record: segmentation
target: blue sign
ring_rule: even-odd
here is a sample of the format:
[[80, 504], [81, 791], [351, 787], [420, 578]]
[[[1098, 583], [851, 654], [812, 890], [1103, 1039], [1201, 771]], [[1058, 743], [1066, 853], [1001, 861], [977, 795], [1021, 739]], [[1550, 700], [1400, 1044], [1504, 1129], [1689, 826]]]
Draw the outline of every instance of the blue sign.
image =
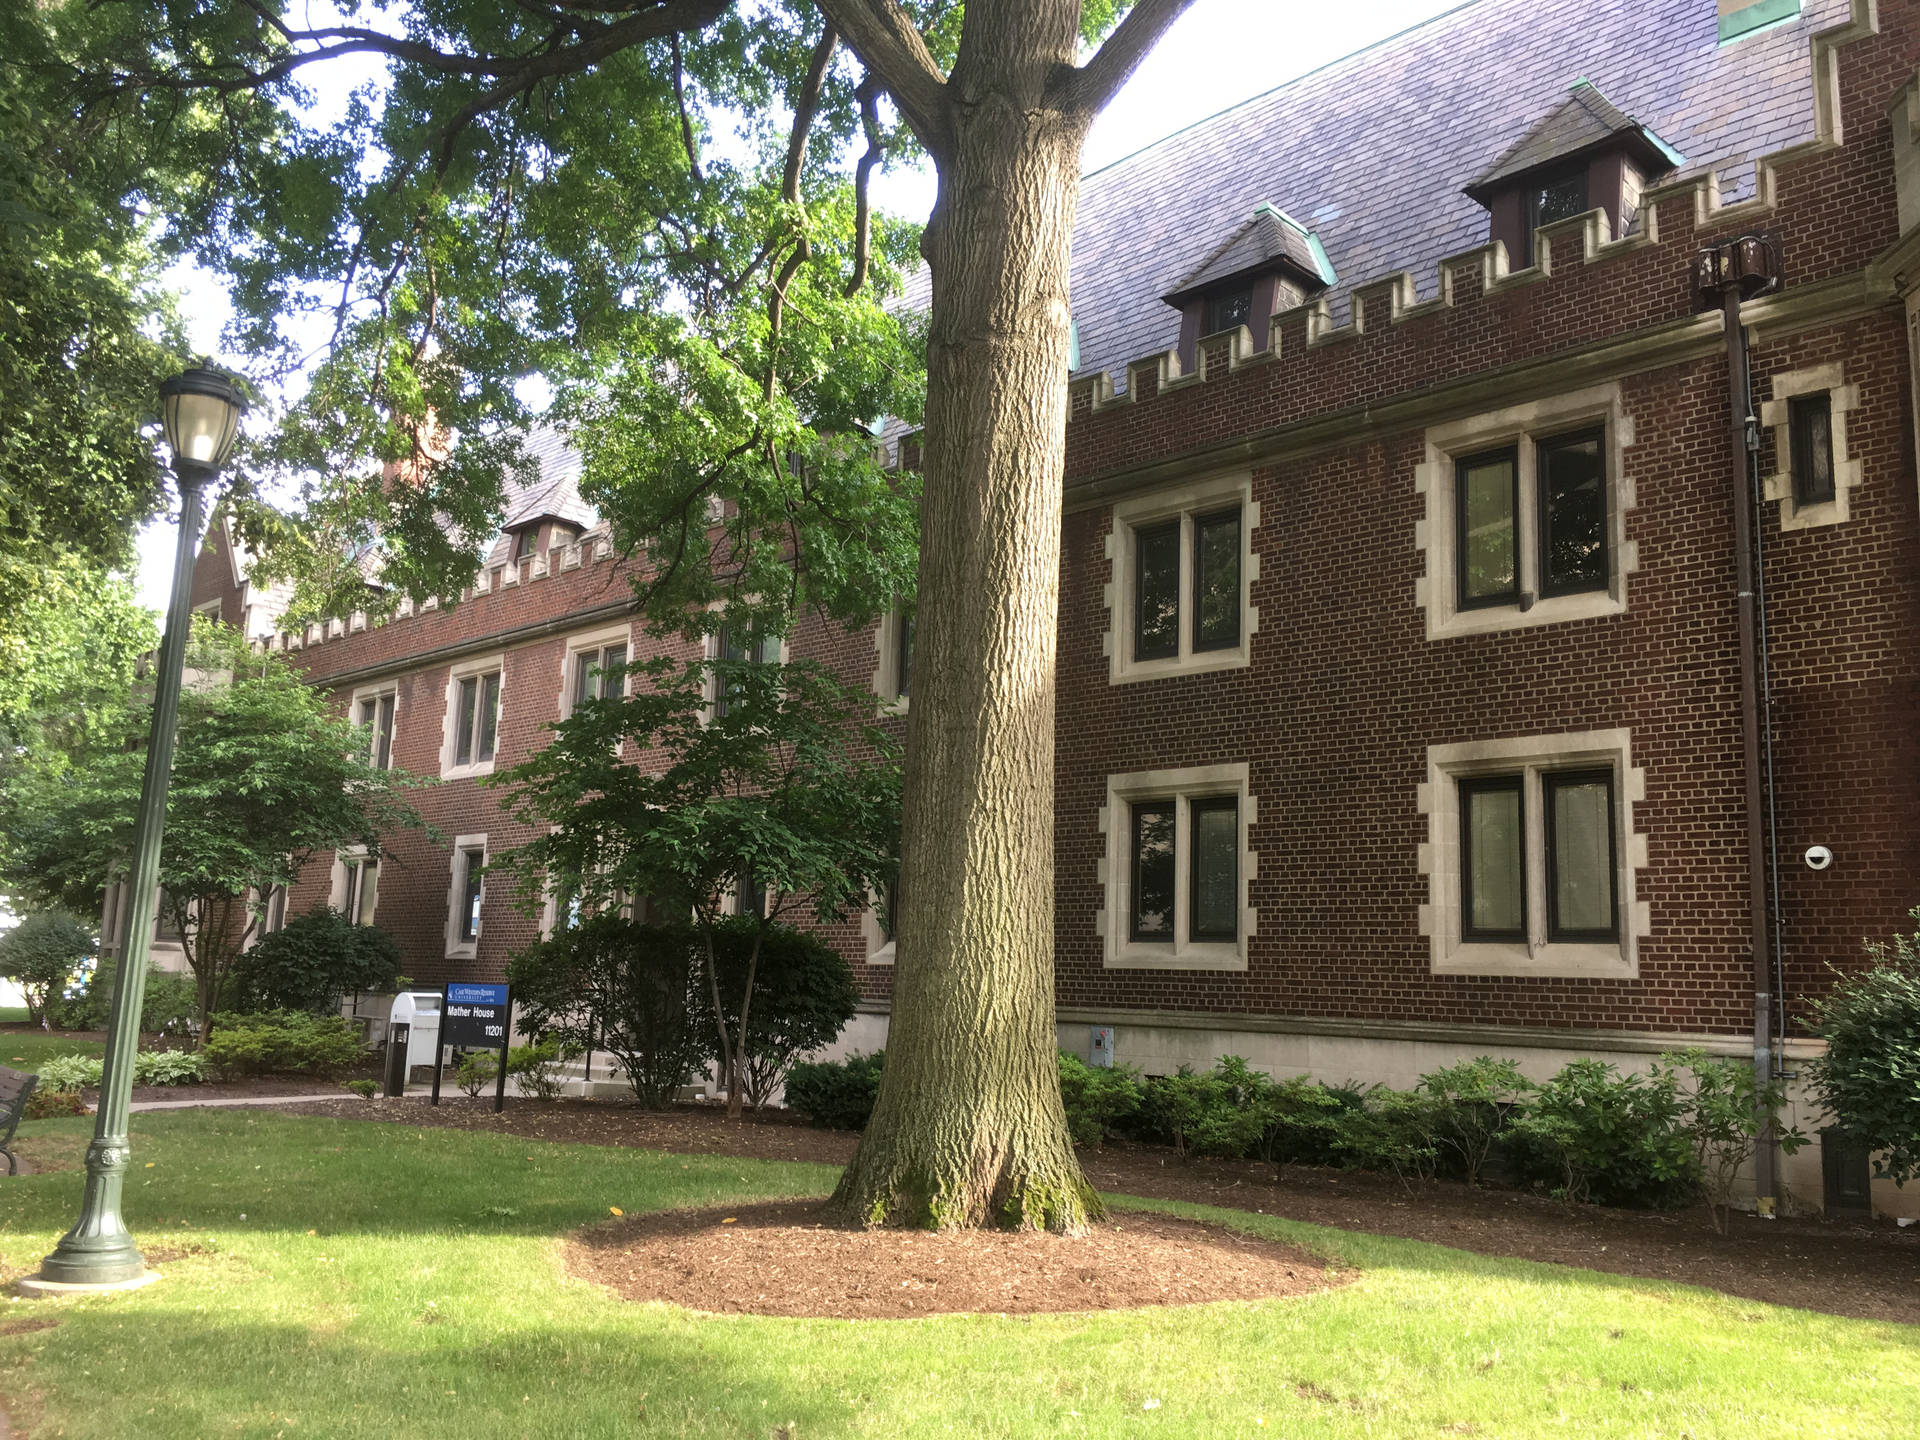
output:
[[508, 1002], [509, 987], [505, 984], [451, 984], [446, 985], [446, 1001], [450, 1004], [472, 1004], [492, 1006], [505, 1006]]

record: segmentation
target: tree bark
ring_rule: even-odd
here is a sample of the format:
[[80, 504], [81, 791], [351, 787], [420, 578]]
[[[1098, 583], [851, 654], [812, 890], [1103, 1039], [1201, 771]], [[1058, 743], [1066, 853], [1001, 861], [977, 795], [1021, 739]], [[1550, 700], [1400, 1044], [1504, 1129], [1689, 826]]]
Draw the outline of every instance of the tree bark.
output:
[[1076, 1232], [1103, 1212], [1073, 1153], [1057, 1078], [1053, 950], [1054, 677], [1069, 318], [1069, 258], [1087, 113], [1054, 100], [1048, 82], [1072, 65], [1080, 6], [1060, 0], [970, 4], [961, 52], [947, 85], [938, 200], [922, 243], [932, 280], [914, 696], [908, 720], [897, 958], [886, 1065], [874, 1114], [831, 1204], [858, 1223], [951, 1227], [995, 1224]]

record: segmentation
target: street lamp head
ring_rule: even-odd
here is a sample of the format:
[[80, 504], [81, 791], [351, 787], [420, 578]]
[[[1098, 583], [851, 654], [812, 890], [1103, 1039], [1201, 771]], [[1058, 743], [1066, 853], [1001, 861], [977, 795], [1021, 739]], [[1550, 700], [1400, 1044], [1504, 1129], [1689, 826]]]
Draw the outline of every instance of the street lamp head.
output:
[[237, 430], [238, 419], [245, 406], [245, 398], [233, 381], [204, 362], [162, 382], [159, 388], [165, 437], [173, 455], [176, 469], [183, 465], [207, 473], [219, 470], [227, 459]]

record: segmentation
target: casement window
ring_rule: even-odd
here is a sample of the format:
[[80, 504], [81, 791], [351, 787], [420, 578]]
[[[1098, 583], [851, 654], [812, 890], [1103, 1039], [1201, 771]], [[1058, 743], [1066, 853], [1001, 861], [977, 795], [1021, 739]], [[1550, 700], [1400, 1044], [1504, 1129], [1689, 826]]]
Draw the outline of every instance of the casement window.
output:
[[[781, 656], [781, 642], [778, 636], [757, 636], [743, 626], [723, 625], [713, 639], [713, 654], [732, 665], [753, 664], [778, 664]], [[714, 716], [725, 717], [738, 702], [741, 687], [722, 673], [712, 679]]]
[[1426, 553], [1426, 575], [1417, 585], [1415, 601], [1427, 610], [1429, 639], [1597, 617], [1625, 611], [1627, 574], [1637, 566], [1637, 548], [1625, 539], [1625, 513], [1632, 503], [1630, 483], [1622, 477], [1622, 454], [1633, 442], [1633, 425], [1620, 411], [1618, 387], [1612, 385], [1429, 430], [1426, 461], [1416, 468], [1416, 486], [1427, 496], [1427, 518], [1416, 530], [1416, 545]]
[[162, 885], [157, 892], [153, 938], [154, 944], [178, 947], [184, 944], [183, 933], [175, 912], [173, 900], [167, 888]]
[[1432, 747], [1429, 779], [1421, 796], [1432, 826], [1420, 860], [1431, 878], [1432, 902], [1422, 910], [1437, 973], [1569, 975], [1628, 978], [1635, 973], [1636, 937], [1647, 930], [1644, 909], [1633, 904], [1634, 871], [1645, 864], [1645, 837], [1631, 833], [1632, 802], [1645, 782], [1631, 764], [1626, 731], [1607, 731]]
[[363, 851], [351, 851], [335, 855], [330, 901], [333, 906], [354, 925], [373, 925], [378, 901], [379, 871], [379, 856], [370, 856]]
[[600, 647], [571, 652], [570, 658], [573, 674], [570, 695], [573, 708], [591, 700], [619, 698], [623, 690], [627, 651], [626, 643], [621, 642]]
[[869, 894], [867, 907], [862, 915], [862, 934], [866, 962], [875, 965], [892, 965], [897, 953], [896, 918], [898, 914], [899, 891], [897, 878], [880, 891]]
[[1578, 216], [1593, 208], [1589, 203], [1587, 171], [1584, 164], [1578, 169], [1529, 184], [1526, 193], [1526, 220], [1522, 242], [1525, 253], [1516, 260], [1521, 268], [1533, 264], [1534, 231], [1541, 227]]
[[1860, 404], [1860, 386], [1846, 383], [1844, 364], [1830, 363], [1771, 376], [1771, 398], [1761, 405], [1760, 420], [1774, 432], [1775, 472], [1764, 483], [1765, 499], [1776, 502], [1782, 531], [1842, 523], [1850, 519], [1850, 492], [1863, 482], [1862, 461], [1849, 453], [1849, 420]]
[[1106, 637], [1114, 683], [1246, 665], [1258, 617], [1249, 600], [1258, 569], [1250, 538], [1259, 516], [1244, 476], [1186, 489], [1168, 495], [1145, 497], [1117, 506], [1109, 546], [1116, 577], [1108, 597], [1114, 625]]
[[357, 694], [354, 703], [354, 724], [367, 733], [366, 758], [372, 768], [384, 770], [392, 768], [396, 701], [396, 692], [389, 690], [383, 693]]
[[876, 662], [872, 678], [872, 689], [881, 702], [883, 712], [898, 715], [906, 715], [910, 702], [915, 634], [915, 612], [911, 605], [900, 604], [890, 609], [876, 625], [874, 638]]
[[1255, 805], [1248, 791], [1245, 764], [1110, 776], [1107, 804], [1100, 817], [1107, 836], [1106, 899], [1102, 917], [1108, 966], [1141, 968], [1245, 969], [1247, 942], [1256, 925], [1247, 894], [1254, 864], [1248, 841]]
[[504, 659], [500, 654], [458, 663], [450, 671], [441, 763], [442, 777], [490, 774], [495, 762], [503, 694]]
[[1212, 335], [1250, 323], [1252, 316], [1252, 295], [1251, 286], [1214, 295], [1207, 300], [1202, 331], [1202, 335]]
[[485, 894], [484, 875], [488, 852], [486, 834], [456, 836], [452, 852], [447, 931], [447, 958], [472, 958], [476, 953], [481, 930]]
[[264, 935], [276, 933], [286, 927], [287, 888], [281, 884], [270, 888], [262, 910], [260, 933]]
[[516, 532], [513, 556], [515, 563], [532, 558], [536, 552], [539, 534], [538, 527], [529, 527]]

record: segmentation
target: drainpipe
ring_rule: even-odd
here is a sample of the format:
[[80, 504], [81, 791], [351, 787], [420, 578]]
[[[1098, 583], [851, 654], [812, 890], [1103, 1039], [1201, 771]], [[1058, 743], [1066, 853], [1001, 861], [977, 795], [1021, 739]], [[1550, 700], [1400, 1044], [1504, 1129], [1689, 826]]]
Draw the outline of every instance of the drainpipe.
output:
[[[1766, 821], [1763, 799], [1754, 543], [1755, 521], [1751, 482], [1751, 456], [1758, 443], [1757, 418], [1752, 414], [1747, 333], [1741, 319], [1741, 302], [1779, 286], [1778, 254], [1770, 240], [1749, 236], [1700, 253], [1694, 261], [1695, 286], [1703, 304], [1717, 303], [1724, 314], [1728, 357], [1729, 429], [1729, 473], [1734, 514], [1734, 538], [1746, 822], [1750, 951], [1753, 992], [1753, 1059], [1756, 1088], [1764, 1091], [1774, 1077], [1772, 969], [1769, 948]], [[1777, 1192], [1777, 1157], [1773, 1129], [1768, 1116], [1755, 1149], [1756, 1208], [1764, 1219], [1773, 1217]]]

